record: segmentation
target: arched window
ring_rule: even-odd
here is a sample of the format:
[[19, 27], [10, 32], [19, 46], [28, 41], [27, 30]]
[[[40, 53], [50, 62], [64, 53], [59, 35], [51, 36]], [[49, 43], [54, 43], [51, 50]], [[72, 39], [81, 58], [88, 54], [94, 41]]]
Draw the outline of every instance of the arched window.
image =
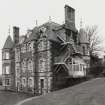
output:
[[26, 64], [27, 61], [25, 60], [23, 60], [21, 66], [22, 64], [22, 71], [25, 72], [26, 70], [27, 65]]
[[26, 78], [22, 78], [22, 84], [25, 88], [26, 84]]
[[29, 59], [28, 62], [28, 70], [32, 72], [33, 70], [33, 63], [32, 59]]
[[31, 77], [30, 79], [29, 77], [28, 82], [29, 87], [32, 87], [33, 86], [33, 82]]
[[5, 67], [5, 74], [10, 74], [10, 67], [11, 66], [7, 65]]

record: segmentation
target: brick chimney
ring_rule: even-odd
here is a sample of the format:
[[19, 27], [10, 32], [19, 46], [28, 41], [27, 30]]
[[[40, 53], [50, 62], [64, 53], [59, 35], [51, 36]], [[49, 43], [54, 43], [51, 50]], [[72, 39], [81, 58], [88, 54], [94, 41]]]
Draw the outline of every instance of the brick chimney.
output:
[[73, 28], [75, 27], [75, 9], [67, 5], [65, 5], [65, 24]]
[[13, 39], [15, 44], [17, 44], [19, 41], [19, 27], [14, 26], [13, 29]]

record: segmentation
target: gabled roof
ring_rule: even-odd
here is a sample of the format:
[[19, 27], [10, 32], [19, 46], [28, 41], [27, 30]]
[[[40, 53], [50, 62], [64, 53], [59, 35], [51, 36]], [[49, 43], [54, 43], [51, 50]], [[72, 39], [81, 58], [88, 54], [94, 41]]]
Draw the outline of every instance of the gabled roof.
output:
[[3, 49], [9, 49], [13, 48], [14, 43], [13, 42], [11, 36], [9, 35], [6, 40], [5, 45], [4, 43]]

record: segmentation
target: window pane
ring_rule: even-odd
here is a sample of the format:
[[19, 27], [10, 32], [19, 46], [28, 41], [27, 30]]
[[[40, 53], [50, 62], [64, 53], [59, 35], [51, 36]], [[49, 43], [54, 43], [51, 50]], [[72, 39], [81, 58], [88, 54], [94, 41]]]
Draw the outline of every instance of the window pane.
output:
[[6, 74], [10, 74], [10, 66], [5, 66], [5, 68]]
[[6, 59], [9, 59], [9, 52], [6, 52], [5, 55]]
[[6, 85], [10, 85], [10, 79], [6, 79], [5, 82]]
[[31, 88], [32, 84], [32, 79], [29, 79], [29, 85]]

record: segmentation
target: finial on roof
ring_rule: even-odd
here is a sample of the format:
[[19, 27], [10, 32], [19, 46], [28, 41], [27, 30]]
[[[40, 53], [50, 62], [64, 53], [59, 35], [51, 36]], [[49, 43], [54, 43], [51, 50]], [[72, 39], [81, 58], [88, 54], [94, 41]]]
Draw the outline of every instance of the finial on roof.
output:
[[8, 35], [10, 35], [10, 24], [8, 30]]
[[80, 22], [80, 28], [84, 27], [83, 26], [83, 22], [81, 17]]
[[38, 26], [38, 21], [36, 19], [36, 26]]
[[51, 22], [51, 16], [49, 16], [49, 22]]

